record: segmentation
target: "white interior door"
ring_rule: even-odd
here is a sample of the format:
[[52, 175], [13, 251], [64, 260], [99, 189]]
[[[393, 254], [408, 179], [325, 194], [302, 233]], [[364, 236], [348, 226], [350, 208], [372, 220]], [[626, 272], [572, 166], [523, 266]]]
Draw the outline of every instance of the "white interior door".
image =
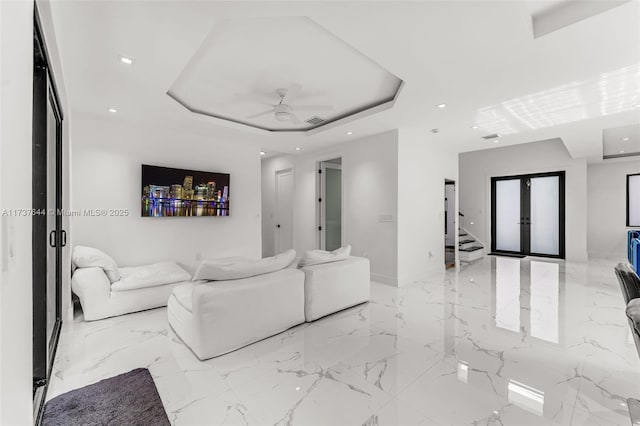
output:
[[275, 245], [276, 253], [280, 253], [289, 249], [293, 248], [293, 173], [291, 169], [276, 171], [276, 198], [275, 221]]

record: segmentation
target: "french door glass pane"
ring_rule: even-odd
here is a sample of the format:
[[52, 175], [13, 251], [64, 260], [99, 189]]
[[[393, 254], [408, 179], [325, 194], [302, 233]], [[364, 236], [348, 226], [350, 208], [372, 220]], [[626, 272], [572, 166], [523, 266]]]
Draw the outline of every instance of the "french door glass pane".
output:
[[[47, 237], [48, 239], [50, 233], [56, 231], [56, 174], [57, 136], [58, 122], [52, 105], [48, 102], [47, 107], [47, 204]], [[46, 285], [46, 303], [47, 307], [46, 320], [46, 335], [47, 351], [48, 351], [55, 324], [58, 317], [57, 306], [57, 255], [56, 248], [49, 245], [47, 240], [47, 255], [46, 266], [47, 270]], [[47, 352], [47, 364], [52, 363], [51, 354]]]
[[511, 179], [509, 180], [498, 180], [495, 182], [496, 216], [495, 224], [496, 228], [496, 242], [495, 246], [496, 250], [520, 252], [521, 248], [520, 231], [520, 202], [521, 196], [520, 179]]
[[560, 210], [559, 201], [560, 180], [558, 176], [551, 176], [547, 177], [530, 178], [530, 253], [553, 255], [559, 255], [559, 232], [560, 228], [559, 217]]
[[325, 225], [326, 229], [325, 236], [325, 250], [331, 251], [341, 247], [341, 215], [342, 217], [341, 201], [342, 197], [341, 192], [342, 183], [341, 182], [341, 169], [327, 167], [325, 171], [326, 186], [325, 195]]

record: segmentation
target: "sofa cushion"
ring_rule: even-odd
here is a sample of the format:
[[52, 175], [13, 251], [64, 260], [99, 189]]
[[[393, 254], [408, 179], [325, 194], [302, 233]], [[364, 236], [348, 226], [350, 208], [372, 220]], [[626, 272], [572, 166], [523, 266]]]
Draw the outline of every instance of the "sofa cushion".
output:
[[291, 264], [295, 257], [296, 253], [293, 249], [274, 256], [265, 258], [258, 260], [238, 259], [228, 259], [204, 260], [199, 266], [194, 276], [193, 280], [203, 280], [219, 281], [240, 279], [274, 272], [285, 268]]
[[133, 267], [120, 268], [119, 271], [121, 278], [119, 281], [112, 283], [111, 288], [112, 291], [126, 291], [163, 285], [191, 280], [191, 275], [186, 271], [174, 262], [161, 262], [155, 264]]
[[322, 250], [315, 250], [307, 251], [302, 258], [299, 263], [299, 267], [311, 266], [312, 265], [327, 263], [339, 261], [349, 258], [351, 251], [351, 246], [347, 245], [330, 252]]
[[95, 248], [83, 246], [75, 246], [72, 253], [72, 263], [78, 268], [84, 268], [95, 267], [102, 268], [109, 279], [111, 283], [113, 283], [121, 279], [117, 264], [112, 258], [102, 251]]
[[192, 313], [192, 297], [193, 293], [194, 283], [191, 282], [176, 286], [173, 291], [173, 295], [182, 307]]

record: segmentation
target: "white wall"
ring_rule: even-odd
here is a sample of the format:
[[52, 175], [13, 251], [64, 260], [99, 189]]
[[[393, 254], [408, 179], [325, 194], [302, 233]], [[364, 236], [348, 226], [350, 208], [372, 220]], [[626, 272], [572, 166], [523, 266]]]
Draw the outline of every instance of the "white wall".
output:
[[[154, 127], [123, 122], [115, 118], [94, 118], [76, 113], [72, 125], [73, 150], [72, 167], [72, 209], [130, 209], [128, 217], [73, 217], [74, 244], [94, 246], [111, 254], [119, 265], [128, 266], [173, 259], [192, 271], [200, 258], [235, 256], [260, 257], [261, 249], [260, 188], [260, 162], [259, 147], [252, 143], [231, 142]], [[141, 218], [140, 213], [141, 183], [141, 166], [144, 164], [227, 173], [231, 174], [230, 191], [231, 217], [161, 218]]]
[[590, 164], [587, 169], [588, 227], [587, 233], [588, 237], [588, 249], [589, 257], [597, 257], [615, 259], [621, 261], [626, 260], [626, 234], [627, 230], [626, 225], [626, 175], [640, 173], [640, 160], [620, 160], [606, 160], [602, 163]]
[[445, 272], [444, 251], [444, 180], [448, 179], [457, 181], [458, 171], [457, 153], [436, 148], [436, 143], [429, 143], [433, 135], [427, 132], [414, 129], [399, 129], [398, 168], [398, 277], [399, 285], [404, 285], [416, 281], [426, 279]]
[[[0, 1], [0, 75], [1, 79], [0, 102], [0, 209], [30, 209], [32, 205], [31, 189], [32, 151], [32, 105], [33, 3], [28, 1]], [[28, 425], [33, 423], [32, 410], [32, 271], [31, 217], [24, 216], [20, 217], [0, 215], [0, 425]]]
[[[352, 245], [352, 253], [357, 256], [365, 256], [370, 259], [372, 279], [390, 284], [397, 285], [397, 219], [398, 159], [397, 130], [357, 139], [322, 152], [265, 159], [262, 164], [263, 212], [263, 238], [265, 255], [273, 253], [273, 221], [274, 207], [271, 201], [274, 196], [274, 171], [292, 167], [294, 171], [294, 247], [300, 256], [305, 251], [318, 248], [316, 184], [318, 161], [342, 157], [343, 201], [343, 243]], [[391, 222], [380, 222], [380, 215], [391, 215]]]
[[503, 176], [541, 172], [566, 171], [565, 191], [566, 215], [566, 260], [587, 261], [587, 165], [585, 159], [572, 159], [561, 140], [551, 140], [506, 147], [463, 153], [459, 155], [460, 162], [459, 166], [460, 180], [459, 191], [460, 209], [465, 215], [465, 227], [489, 249], [491, 245], [490, 236], [490, 199], [491, 195], [490, 178], [496, 176]]

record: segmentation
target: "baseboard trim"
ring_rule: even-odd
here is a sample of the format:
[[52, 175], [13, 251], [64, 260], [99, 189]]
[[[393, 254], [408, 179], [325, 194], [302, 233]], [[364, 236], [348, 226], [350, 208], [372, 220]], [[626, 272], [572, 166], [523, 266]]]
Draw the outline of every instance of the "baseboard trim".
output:
[[398, 278], [396, 277], [388, 276], [381, 274], [374, 273], [370, 273], [371, 282], [372, 281], [392, 286], [397, 287], [398, 287]]

